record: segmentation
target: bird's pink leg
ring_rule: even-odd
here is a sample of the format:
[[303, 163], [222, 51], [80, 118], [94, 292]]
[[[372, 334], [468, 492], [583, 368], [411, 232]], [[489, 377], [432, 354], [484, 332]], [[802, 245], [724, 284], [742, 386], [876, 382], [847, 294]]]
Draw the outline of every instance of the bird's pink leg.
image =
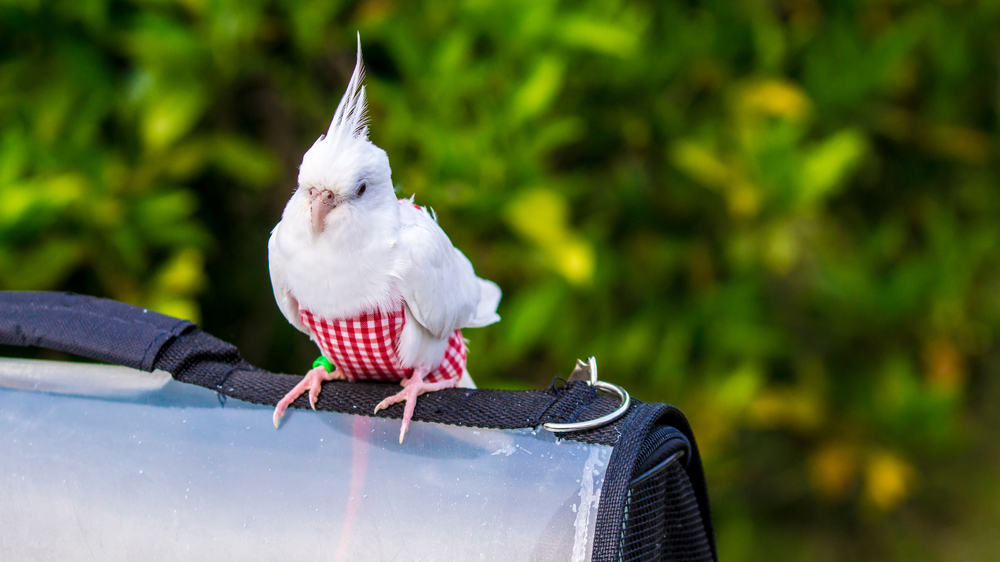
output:
[[285, 409], [296, 399], [308, 389], [310, 405], [315, 409], [315, 404], [321, 389], [321, 385], [325, 381], [345, 378], [344, 374], [338, 369], [328, 373], [324, 367], [319, 366], [310, 370], [300, 382], [277, 403], [273, 416], [273, 421], [276, 428], [279, 426], [279, 418], [283, 417]]
[[395, 395], [385, 399], [376, 406], [374, 413], [401, 401], [406, 400], [399, 441], [401, 445], [409, 426], [418, 396], [424, 393], [454, 387], [457, 383], [456, 379], [434, 383], [427, 383], [422, 380], [431, 370], [423, 368], [415, 368], [410, 378], [400, 381], [404, 389]]

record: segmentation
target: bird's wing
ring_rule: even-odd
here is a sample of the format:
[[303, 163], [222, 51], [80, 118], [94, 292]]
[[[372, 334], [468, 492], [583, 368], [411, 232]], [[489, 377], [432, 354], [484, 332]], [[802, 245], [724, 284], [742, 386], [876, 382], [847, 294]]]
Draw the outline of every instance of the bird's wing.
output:
[[500, 290], [495, 284], [477, 277], [469, 260], [456, 248], [431, 216], [425, 210], [403, 205], [401, 212], [400, 244], [404, 255], [410, 261], [402, 279], [401, 292], [414, 318], [431, 333], [442, 338], [460, 328], [485, 326], [500, 320], [495, 310], [500, 299]]
[[281, 225], [280, 222], [272, 231], [268, 245], [270, 278], [275, 299], [282, 313], [291, 324], [304, 333], [309, 334], [309, 330], [302, 322], [300, 316], [298, 302], [289, 292], [285, 277], [285, 271], [282, 254], [277, 247], [277, 232]]

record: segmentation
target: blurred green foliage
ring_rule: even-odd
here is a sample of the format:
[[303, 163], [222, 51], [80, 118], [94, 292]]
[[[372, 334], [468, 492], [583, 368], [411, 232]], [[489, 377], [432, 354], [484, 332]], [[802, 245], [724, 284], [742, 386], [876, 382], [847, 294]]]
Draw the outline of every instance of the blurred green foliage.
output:
[[546, 0], [441, 2], [252, 0], [0, 1], [0, 289], [68, 289], [116, 298], [190, 319], [240, 346], [248, 360], [274, 370], [304, 372], [316, 350], [278, 314], [266, 274], [266, 239], [293, 188], [300, 155], [326, 127], [353, 67], [355, 30], [361, 31], [367, 65], [373, 141], [388, 151], [400, 193], [432, 207], [457, 246], [505, 290], [500, 325], [471, 332], [470, 369], [481, 386], [536, 387], [569, 372], [575, 358], [596, 354], [603, 376], [647, 400], [674, 402], [690, 415], [705, 455], [723, 560], [976, 560], [1000, 557], [990, 522], [1000, 517], [1000, 449], [997, 444], [1000, 355], [1000, 170], [996, 162], [1000, 9], [998, 2], [948, 1], [561, 2]]

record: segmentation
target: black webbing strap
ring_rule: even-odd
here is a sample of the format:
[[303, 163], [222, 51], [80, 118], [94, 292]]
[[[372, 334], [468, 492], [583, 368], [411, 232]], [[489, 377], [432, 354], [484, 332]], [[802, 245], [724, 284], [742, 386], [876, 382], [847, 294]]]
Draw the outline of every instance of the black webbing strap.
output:
[[[41, 292], [0, 292], [0, 344], [49, 348], [105, 362], [150, 371], [158, 369], [171, 373], [176, 380], [206, 387], [228, 396], [254, 403], [274, 406], [302, 377], [272, 373], [255, 367], [243, 360], [235, 347], [202, 331], [193, 323], [115, 301], [67, 293]], [[417, 403], [413, 420], [502, 429], [534, 427], [546, 422], [568, 422], [595, 418], [613, 411], [618, 405], [616, 399], [599, 394], [583, 382], [573, 382], [561, 387], [530, 391], [509, 391], [482, 389], [448, 389], [424, 395]], [[399, 391], [398, 385], [386, 383], [330, 381], [326, 383], [317, 403], [317, 409], [370, 416], [376, 404]], [[619, 422], [593, 430], [566, 434], [567, 438], [586, 442], [613, 445], [619, 437]], [[378, 417], [402, 418], [403, 405], [399, 404], [378, 412]], [[303, 395], [293, 403], [292, 407], [309, 408], [307, 396]]]
[[41, 347], [152, 372], [157, 354], [166, 343], [186, 332], [197, 328], [193, 323], [114, 301], [65, 293], [3, 292], [0, 296], [0, 344]]

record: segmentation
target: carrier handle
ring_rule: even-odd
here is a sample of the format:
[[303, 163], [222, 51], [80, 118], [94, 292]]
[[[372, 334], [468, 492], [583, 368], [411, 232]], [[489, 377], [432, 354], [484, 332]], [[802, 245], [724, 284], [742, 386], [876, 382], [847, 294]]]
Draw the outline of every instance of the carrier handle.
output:
[[[168, 372], [178, 381], [198, 385], [247, 402], [272, 406], [301, 380], [301, 376], [273, 373], [256, 368], [244, 360], [235, 346], [201, 331], [194, 323], [160, 314], [150, 310], [110, 300], [69, 293], [0, 291], [0, 345], [30, 346], [57, 350], [103, 362], [151, 372], [157, 369]], [[413, 420], [455, 425], [508, 429], [537, 427], [547, 420], [569, 420], [579, 408], [595, 405], [605, 412], [611, 397], [596, 396], [591, 385], [571, 384], [560, 390], [511, 391], [484, 389], [446, 389], [426, 395], [417, 406]], [[317, 409], [350, 414], [370, 409], [396, 392], [395, 385], [375, 382], [345, 382], [335, 391], [328, 390], [321, 395]], [[589, 442], [610, 437], [577, 433], [573, 439]], [[402, 408], [381, 411], [379, 417], [398, 418], [402, 416]], [[308, 409], [308, 399], [302, 396], [294, 406]], [[582, 429], [574, 423], [569, 431]]]
[[554, 433], [577, 431], [591, 429], [603, 426], [613, 422], [620, 418], [628, 411], [631, 401], [629, 394], [625, 389], [617, 385], [598, 380], [596, 358], [591, 356], [586, 364], [579, 360], [574, 375], [585, 369], [589, 370], [590, 379], [587, 384], [596, 389], [605, 391], [615, 395], [621, 400], [621, 405], [615, 410], [603, 416], [590, 420], [564, 423], [554, 422], [543, 423], [543, 428]]

